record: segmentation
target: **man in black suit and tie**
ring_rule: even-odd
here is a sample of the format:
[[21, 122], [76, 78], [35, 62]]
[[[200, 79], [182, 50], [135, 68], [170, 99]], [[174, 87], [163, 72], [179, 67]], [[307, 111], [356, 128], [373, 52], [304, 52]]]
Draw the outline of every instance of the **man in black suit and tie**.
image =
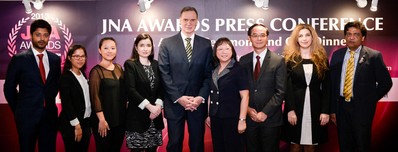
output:
[[346, 23], [344, 29], [344, 33], [347, 47], [338, 50], [334, 52], [330, 63], [331, 81], [331, 119], [337, 126], [339, 143], [341, 152], [353, 152], [357, 151], [364, 152], [371, 151], [371, 133], [372, 123], [376, 108], [377, 103], [382, 97], [388, 93], [392, 86], [392, 80], [384, 62], [381, 53], [368, 47], [362, 45], [367, 35], [367, 31], [364, 25], [358, 21]]
[[177, 152], [181, 152], [183, 143], [185, 120], [187, 120], [189, 136], [189, 146], [191, 152], [204, 152], [204, 134], [205, 128], [204, 121], [207, 116], [207, 98], [209, 94], [209, 82], [211, 78], [212, 65], [211, 67], [212, 55], [211, 42], [207, 39], [195, 34], [195, 29], [198, 22], [198, 15], [197, 10], [193, 7], [184, 7], [180, 13], [181, 32], [162, 41], [159, 50], [159, 56], [158, 56], [160, 72], [165, 91], [164, 107], [165, 115], [167, 121], [169, 141], [168, 140], [167, 151]]
[[22, 152], [31, 152], [35, 151], [36, 141], [38, 144], [38, 148], [40, 152], [52, 152], [56, 151], [56, 137], [57, 133], [56, 126], [57, 114], [58, 114], [55, 101], [58, 91], [58, 81], [60, 77], [60, 57], [53, 53], [46, 50], [46, 47], [50, 38], [51, 32], [51, 26], [47, 21], [39, 19], [41, 20], [36, 20], [31, 24], [30, 31], [32, 46], [29, 50], [19, 53], [13, 56], [8, 66], [4, 87], [4, 95], [14, 115], [19, 138], [20, 150]]
[[242, 66], [246, 68], [249, 73], [249, 79], [250, 89], [248, 115], [246, 136], [247, 134], [247, 152], [275, 152], [279, 151], [280, 130], [283, 122], [282, 119], [282, 103], [284, 99], [286, 88], [286, 78], [287, 76], [284, 58], [267, 49], [267, 45], [269, 32], [267, 27], [262, 24], [253, 24], [248, 31], [248, 38], [251, 42], [254, 50], [251, 52], [241, 57], [240, 62]]

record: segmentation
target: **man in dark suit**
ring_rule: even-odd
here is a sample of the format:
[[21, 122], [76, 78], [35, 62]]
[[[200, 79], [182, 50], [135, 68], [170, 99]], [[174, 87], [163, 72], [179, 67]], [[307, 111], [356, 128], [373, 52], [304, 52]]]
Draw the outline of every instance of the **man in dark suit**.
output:
[[[371, 151], [371, 133], [372, 123], [376, 108], [377, 103], [382, 97], [388, 93], [392, 86], [392, 80], [384, 62], [381, 53], [368, 47], [362, 45], [367, 35], [367, 31], [364, 25], [358, 21], [346, 23], [344, 29], [344, 33], [347, 47], [338, 50], [334, 52], [330, 63], [331, 81], [331, 119], [337, 126], [339, 143], [341, 152], [349, 152], [360, 151], [362, 152]], [[349, 64], [350, 60], [352, 64]]]
[[164, 108], [167, 120], [169, 141], [168, 140], [167, 151], [177, 152], [181, 152], [184, 135], [185, 120], [187, 121], [189, 134], [189, 146], [191, 152], [204, 152], [204, 134], [205, 128], [204, 121], [207, 116], [207, 98], [209, 94], [209, 82], [211, 78], [211, 72], [212, 68], [211, 64], [212, 56], [211, 41], [195, 34], [195, 29], [198, 22], [198, 17], [197, 10], [192, 7], [184, 7], [180, 13], [181, 32], [171, 37], [164, 39], [161, 43], [159, 50], [159, 64], [160, 72], [165, 91]]
[[286, 68], [284, 58], [267, 49], [267, 45], [269, 32], [267, 27], [262, 24], [253, 24], [248, 31], [248, 38], [251, 42], [254, 50], [251, 52], [241, 57], [240, 62], [242, 66], [246, 68], [249, 73], [249, 82], [250, 86], [248, 116], [251, 118], [247, 120], [247, 152], [274, 152], [279, 151], [280, 130], [283, 122], [282, 119], [282, 103], [284, 99], [286, 86]]
[[38, 149], [42, 152], [52, 152], [56, 151], [56, 137], [57, 133], [56, 126], [57, 114], [58, 114], [55, 101], [58, 91], [58, 82], [60, 75], [60, 59], [57, 55], [46, 50], [46, 47], [50, 38], [51, 32], [51, 26], [46, 20], [36, 20], [31, 24], [30, 31], [32, 46], [29, 50], [19, 53], [13, 56], [8, 67], [4, 87], [4, 91], [5, 97], [14, 115], [19, 138], [20, 150], [22, 152], [30, 152], [35, 151], [36, 140], [38, 143]]

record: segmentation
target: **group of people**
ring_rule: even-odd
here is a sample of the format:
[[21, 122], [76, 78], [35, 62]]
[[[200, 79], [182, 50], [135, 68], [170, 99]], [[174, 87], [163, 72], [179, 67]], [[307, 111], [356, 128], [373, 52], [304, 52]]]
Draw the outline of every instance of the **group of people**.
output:
[[[83, 45], [73, 45], [68, 51], [62, 73], [60, 58], [45, 49], [51, 35], [51, 25], [43, 20], [35, 20], [30, 27], [32, 45], [30, 49], [13, 56], [8, 67], [4, 88], [5, 97], [14, 115], [19, 137], [20, 151], [25, 152], [34, 151], [37, 141], [39, 151], [55, 152], [57, 128], [61, 132], [66, 151], [87, 151], [92, 133], [95, 140], [97, 151], [120, 151], [124, 138], [128, 148], [133, 152], [155, 152], [158, 146], [162, 145], [163, 113], [167, 121], [168, 137], [167, 151], [178, 152], [183, 151], [184, 129], [187, 123], [189, 138], [189, 147], [191, 152], [203, 152], [205, 126], [211, 127], [213, 147], [215, 152], [244, 152], [279, 152], [279, 141], [283, 140], [290, 144], [290, 151], [295, 152], [305, 151], [310, 152], [316, 151], [317, 146], [327, 141], [327, 124], [331, 121], [337, 126], [339, 144], [341, 152], [370, 151], [371, 139], [371, 126], [377, 103], [392, 87], [391, 77], [382, 58], [381, 53], [363, 45], [367, 32], [365, 27], [358, 21], [350, 22], [345, 25], [344, 32], [347, 47], [334, 52], [330, 62], [314, 28], [310, 25], [300, 24], [293, 30], [281, 56], [273, 52], [267, 48], [269, 29], [264, 24], [253, 24], [248, 30], [248, 35], [253, 51], [239, 58], [231, 41], [227, 37], [218, 38], [212, 49], [211, 41], [194, 33], [198, 22], [198, 13], [196, 9], [188, 6], [183, 8], [180, 13], [181, 32], [162, 41], [159, 47], [158, 61], [154, 59], [154, 45], [151, 36], [146, 33], [139, 34], [135, 39], [131, 57], [122, 66], [114, 62], [117, 52], [116, 40], [111, 37], [105, 37], [100, 40], [98, 51], [102, 58], [100, 62], [91, 69], [88, 80], [85, 72], [87, 60], [87, 52]], [[58, 119], [55, 100], [59, 90], [62, 109]]]

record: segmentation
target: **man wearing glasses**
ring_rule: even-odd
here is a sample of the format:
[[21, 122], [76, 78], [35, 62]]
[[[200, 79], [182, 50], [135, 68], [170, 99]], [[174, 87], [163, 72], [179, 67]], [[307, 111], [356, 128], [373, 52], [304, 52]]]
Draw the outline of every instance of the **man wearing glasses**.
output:
[[241, 57], [240, 62], [242, 66], [246, 68], [249, 73], [250, 95], [247, 124], [247, 152], [254, 152], [260, 151], [264, 152], [275, 152], [279, 151], [280, 129], [282, 125], [282, 104], [285, 94], [286, 68], [284, 58], [267, 49], [267, 45], [269, 32], [267, 27], [262, 24], [253, 24], [248, 30], [248, 38], [252, 44], [253, 51]]

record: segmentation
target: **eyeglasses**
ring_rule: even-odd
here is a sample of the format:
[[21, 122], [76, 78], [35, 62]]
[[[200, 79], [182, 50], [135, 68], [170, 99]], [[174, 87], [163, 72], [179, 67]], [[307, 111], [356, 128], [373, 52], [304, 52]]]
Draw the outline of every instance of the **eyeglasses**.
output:
[[87, 57], [84, 55], [80, 55], [82, 56], [76, 55], [72, 55], [72, 58], [77, 59], [85, 59]]
[[265, 34], [253, 34], [249, 36], [252, 38], [264, 38], [268, 36]]

